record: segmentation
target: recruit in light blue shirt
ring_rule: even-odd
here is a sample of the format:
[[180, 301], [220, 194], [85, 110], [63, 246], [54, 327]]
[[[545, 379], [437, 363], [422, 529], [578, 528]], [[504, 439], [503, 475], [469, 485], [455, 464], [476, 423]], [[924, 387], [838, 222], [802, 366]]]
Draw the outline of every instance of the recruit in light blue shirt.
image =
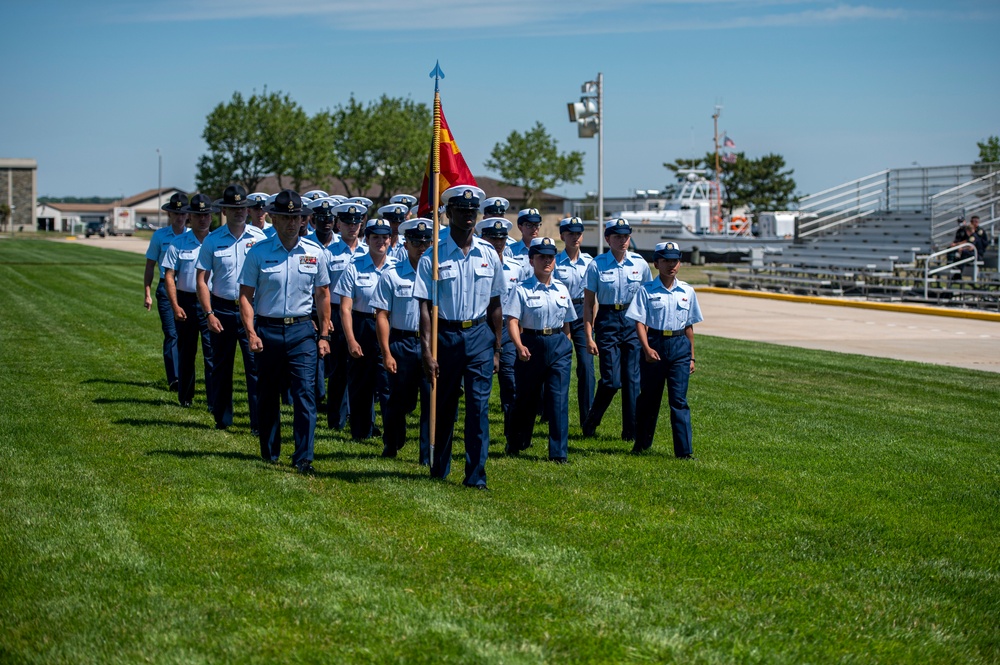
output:
[[175, 238], [191, 231], [186, 226], [183, 231], [179, 234], [174, 233], [172, 226], [168, 226], [155, 230], [152, 236], [145, 256], [147, 259], [155, 261], [159, 269], [160, 279], [164, 278], [164, 270], [162, 263], [166, 253]]
[[196, 293], [196, 265], [201, 245], [194, 233], [190, 232], [176, 237], [172, 242], [165, 255], [161, 266], [164, 270], [169, 269], [175, 271], [176, 288], [180, 291]]
[[[367, 245], [359, 241], [357, 247], [353, 250], [345, 243], [341, 239], [338, 242], [329, 244], [326, 248], [329, 270], [330, 283], [332, 287], [336, 285], [342, 274], [348, 267], [356, 256], [366, 254], [369, 252]], [[331, 305], [337, 305], [340, 301], [340, 296], [335, 294], [331, 287]]]
[[502, 312], [506, 315], [510, 300], [513, 296], [515, 289], [524, 277], [524, 270], [523, 265], [517, 258], [511, 257], [506, 257], [503, 263], [503, 272], [506, 288], [506, 292], [501, 298]]
[[511, 256], [518, 258], [522, 257], [527, 260], [529, 249], [525, 244], [523, 240], [519, 240], [507, 245], [506, 249], [510, 249]]
[[583, 298], [586, 268], [593, 261], [593, 257], [588, 253], [580, 252], [576, 261], [571, 261], [564, 250], [556, 255], [554, 277], [565, 284], [574, 300]]
[[238, 281], [247, 253], [254, 244], [266, 240], [264, 232], [247, 223], [241, 236], [237, 239], [230, 231], [228, 225], [224, 225], [209, 234], [202, 244], [196, 266], [198, 270], [209, 271], [211, 278], [211, 294], [226, 300], [236, 301], [239, 293], [239, 285]]
[[353, 260], [351, 264], [341, 275], [337, 283], [333, 285], [332, 292], [338, 296], [338, 303], [343, 296], [353, 298], [352, 309], [359, 312], [374, 313], [370, 302], [378, 283], [380, 277], [393, 263], [391, 259], [386, 258], [381, 267], [377, 269], [370, 254], [358, 254]]
[[629, 304], [642, 284], [651, 280], [652, 276], [648, 263], [638, 254], [627, 251], [621, 263], [616, 261], [610, 250], [595, 258], [586, 268], [584, 289], [596, 294], [597, 302], [601, 305], [612, 305]]
[[518, 319], [522, 328], [527, 329], [561, 328], [564, 323], [576, 320], [577, 316], [576, 311], [572, 304], [568, 289], [560, 282], [554, 280], [547, 286], [538, 281], [538, 279], [533, 276], [516, 288], [514, 296], [511, 298], [509, 312], [505, 312], [509, 317]]
[[325, 245], [319, 240], [316, 232], [314, 231], [303, 238], [323, 247], [328, 248], [334, 244], [340, 241], [340, 236], [336, 233], [331, 233], [331, 239], [329, 244]]
[[[457, 245], [450, 234], [439, 242], [438, 310], [441, 318], [453, 321], [472, 320], [485, 316], [490, 297], [503, 297], [506, 291], [503, 269], [498, 256], [491, 244], [477, 237], [473, 237], [473, 244], [467, 256]], [[433, 249], [429, 249], [422, 256], [418, 264], [417, 275], [414, 284], [414, 298], [426, 300], [431, 300], [432, 281], [431, 274]]]
[[253, 246], [247, 255], [239, 280], [239, 284], [255, 288], [254, 308], [257, 315], [277, 318], [307, 316], [312, 311], [315, 288], [329, 285], [330, 281], [326, 252], [313, 243], [299, 241], [291, 250], [287, 250], [276, 235]]
[[416, 332], [419, 328], [419, 303], [413, 296], [413, 288], [416, 272], [408, 260], [395, 264], [383, 272], [369, 303], [370, 307], [374, 310], [383, 310], [389, 312], [390, 327], [403, 331]]
[[662, 279], [658, 276], [652, 280], [643, 284], [626, 313], [627, 318], [644, 324], [653, 329], [677, 331], [682, 330], [703, 320], [701, 312], [694, 289], [688, 283], [675, 279], [672, 287], [668, 290], [664, 285]]

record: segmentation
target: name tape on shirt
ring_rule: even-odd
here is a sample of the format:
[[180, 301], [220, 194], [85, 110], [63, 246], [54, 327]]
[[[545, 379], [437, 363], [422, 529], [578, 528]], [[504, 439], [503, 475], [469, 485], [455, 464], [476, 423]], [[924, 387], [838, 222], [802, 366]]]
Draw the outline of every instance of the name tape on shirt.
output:
[[308, 255], [300, 256], [300, 265], [304, 264], [315, 265], [317, 264], [317, 257]]

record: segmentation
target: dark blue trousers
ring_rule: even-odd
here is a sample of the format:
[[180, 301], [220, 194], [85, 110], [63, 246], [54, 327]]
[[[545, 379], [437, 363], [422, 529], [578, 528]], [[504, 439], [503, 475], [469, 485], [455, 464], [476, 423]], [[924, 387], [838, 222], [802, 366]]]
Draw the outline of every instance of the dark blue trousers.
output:
[[207, 323], [207, 319], [195, 293], [178, 291], [177, 296], [178, 305], [185, 311], [187, 318], [183, 321], [176, 321], [178, 356], [178, 398], [181, 405], [190, 404], [193, 400], [195, 389], [195, 364], [200, 336], [203, 360], [207, 402], [210, 410], [213, 408], [214, 388], [214, 357], [210, 334]]
[[328, 358], [327, 414], [328, 428], [340, 430], [346, 426], [349, 411], [348, 388], [348, 363], [350, 358], [339, 314], [339, 304], [336, 304], [331, 320], [331, 331], [330, 354]]
[[515, 375], [516, 349], [509, 335], [505, 318], [501, 339], [501, 350], [499, 360], [499, 370], [498, 375], [500, 402], [504, 420], [504, 435], [507, 439], [510, 433], [509, 428], [510, 413], [513, 408], [516, 396], [516, 382]]
[[690, 411], [686, 398], [690, 373], [691, 345], [686, 335], [681, 334], [670, 337], [649, 336], [650, 347], [658, 353], [660, 360], [651, 364], [643, 360], [640, 366], [641, 388], [637, 403], [636, 436], [636, 448], [647, 449], [652, 445], [665, 384], [667, 391], [674, 451], [676, 456], [693, 454]]
[[173, 385], [178, 381], [179, 373], [179, 357], [177, 345], [177, 333], [173, 311], [166, 293], [165, 282], [161, 278], [155, 290], [156, 304], [163, 334], [163, 356], [167, 381], [168, 385]]
[[249, 349], [249, 342], [236, 305], [232, 302], [212, 297], [212, 309], [224, 329], [221, 333], [211, 333], [211, 339], [214, 361], [213, 381], [214, 393], [212, 400], [214, 418], [217, 425], [230, 426], [233, 421], [233, 377], [236, 349], [238, 344], [242, 355], [249, 409], [250, 426], [252, 430], [257, 430], [257, 376], [255, 360]]
[[444, 478], [449, 474], [452, 448], [452, 436], [460, 391], [464, 384], [465, 404], [464, 439], [465, 445], [465, 477], [462, 483], [469, 486], [486, 485], [485, 464], [488, 456], [489, 434], [488, 406], [492, 385], [494, 347], [496, 338], [489, 325], [483, 323], [467, 329], [453, 330], [439, 329], [438, 357], [439, 373], [437, 380], [437, 415], [434, 456], [431, 477]]
[[595, 388], [595, 375], [593, 357], [587, 350], [587, 340], [584, 329], [583, 316], [583, 301], [573, 303], [578, 318], [570, 324], [572, 343], [575, 350], [578, 405], [579, 411], [579, 422], [581, 426], [587, 419], [593, 400]]
[[390, 351], [396, 362], [397, 370], [395, 374], [388, 374], [388, 400], [383, 415], [383, 443], [388, 448], [398, 450], [404, 446], [406, 439], [406, 415], [416, 408], [419, 395], [420, 411], [419, 460], [420, 465], [429, 465], [429, 412], [430, 384], [423, 370], [421, 344], [417, 336], [393, 330], [390, 333]]
[[549, 433], [548, 450], [550, 459], [566, 458], [568, 454], [568, 400], [572, 361], [572, 342], [561, 332], [545, 336], [523, 331], [522, 342], [532, 355], [528, 361], [518, 361], [515, 368], [518, 390], [512, 415], [512, 435], [508, 440], [508, 445], [515, 450], [527, 449], [531, 441], [537, 408], [544, 386], [549, 412]]
[[622, 424], [621, 439], [633, 440], [635, 436], [636, 401], [639, 393], [639, 369], [641, 348], [635, 329], [635, 323], [625, 317], [625, 310], [617, 311], [609, 307], [600, 307], [595, 320], [594, 337], [599, 350], [600, 379], [587, 421], [589, 427], [596, 429], [616, 392], [622, 390]]
[[291, 461], [295, 467], [314, 458], [314, 436], [316, 421], [315, 377], [318, 353], [316, 330], [311, 320], [289, 325], [257, 324], [257, 333], [263, 344], [263, 350], [256, 354], [258, 374], [258, 418], [262, 459], [277, 461], [280, 455], [281, 442], [280, 397], [285, 376], [292, 394], [294, 451]]
[[[361, 358], [349, 358], [347, 365], [347, 374], [350, 409], [349, 418], [352, 439], [363, 440], [372, 437], [375, 424], [374, 406], [376, 395], [380, 397], [384, 396], [386, 381], [382, 365], [381, 354], [376, 335], [374, 315], [355, 311], [352, 315], [353, 331], [356, 341], [361, 347], [363, 354]], [[384, 412], [384, 402], [380, 406]]]

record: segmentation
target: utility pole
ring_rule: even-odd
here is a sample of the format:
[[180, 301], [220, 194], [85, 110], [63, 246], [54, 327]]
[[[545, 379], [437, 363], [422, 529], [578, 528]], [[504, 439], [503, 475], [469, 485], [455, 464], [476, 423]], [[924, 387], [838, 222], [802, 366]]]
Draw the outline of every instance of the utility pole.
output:
[[162, 225], [162, 155], [160, 150], [158, 147], [156, 150], [158, 158], [158, 197], [157, 226], [159, 229]]

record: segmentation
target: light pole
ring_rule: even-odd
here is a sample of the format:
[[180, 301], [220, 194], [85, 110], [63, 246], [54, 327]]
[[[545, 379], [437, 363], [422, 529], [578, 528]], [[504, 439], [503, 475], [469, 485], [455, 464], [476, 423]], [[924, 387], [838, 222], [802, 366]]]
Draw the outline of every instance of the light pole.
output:
[[160, 150], [158, 147], [156, 150], [158, 158], [158, 197], [157, 226], [158, 228], [162, 227], [162, 155]]
[[596, 134], [598, 138], [598, 207], [597, 214], [598, 254], [603, 253], [603, 232], [602, 228], [604, 217], [603, 156], [603, 74], [599, 72], [596, 80], [585, 82], [581, 87], [582, 95], [579, 102], [568, 103], [570, 122], [576, 123], [578, 128], [578, 137], [583, 138], [591, 138]]

